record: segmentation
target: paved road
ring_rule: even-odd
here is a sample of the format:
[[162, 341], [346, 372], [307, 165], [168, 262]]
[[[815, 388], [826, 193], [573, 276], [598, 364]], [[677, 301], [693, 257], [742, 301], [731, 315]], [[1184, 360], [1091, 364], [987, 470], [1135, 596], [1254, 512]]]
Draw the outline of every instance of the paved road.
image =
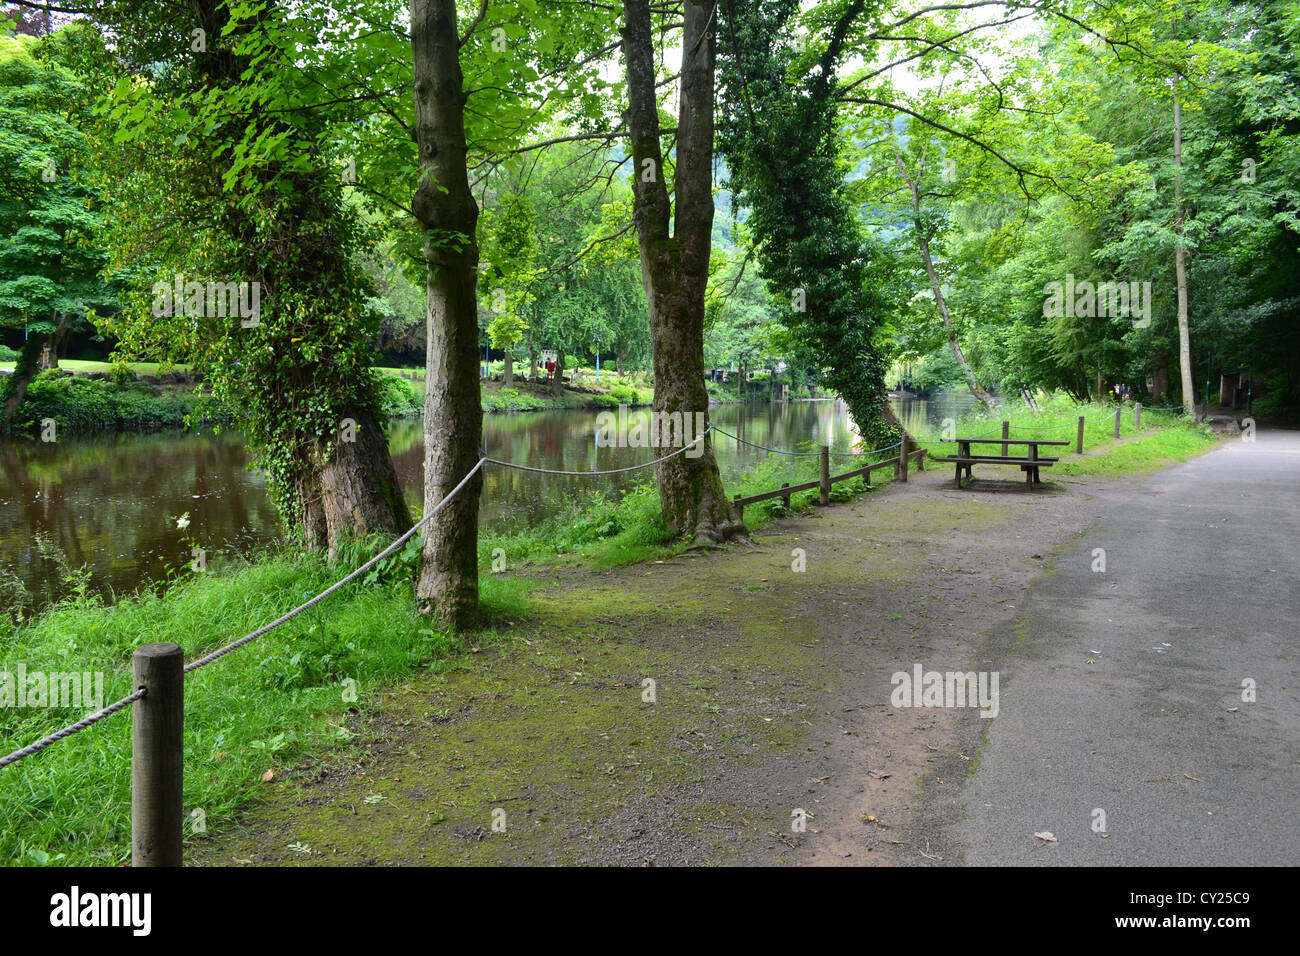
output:
[[[965, 863], [976, 865], [1296, 865], [1300, 814], [1300, 432], [1259, 432], [1254, 444], [1238, 440], [1185, 464], [1107, 489], [1096, 502], [1103, 517], [1088, 534], [1055, 555], [1055, 573], [1040, 578], [1020, 605], [1019, 633], [1025, 637], [1014, 656], [1001, 656], [1001, 712], [992, 725], [977, 771], [963, 789], [966, 817], [950, 835], [965, 846]], [[1257, 701], [1243, 702], [1243, 679], [1256, 681]], [[1106, 837], [1092, 831], [1094, 810], [1104, 810]], [[1097, 548], [1105, 549], [1106, 571], [1092, 571]], [[1034, 835], [1049, 830], [1060, 843], [1043, 844]]]

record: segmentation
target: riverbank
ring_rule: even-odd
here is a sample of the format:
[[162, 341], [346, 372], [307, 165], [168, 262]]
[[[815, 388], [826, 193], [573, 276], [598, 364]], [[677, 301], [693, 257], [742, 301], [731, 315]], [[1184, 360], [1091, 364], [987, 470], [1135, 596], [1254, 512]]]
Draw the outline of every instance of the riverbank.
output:
[[[583, 518], [482, 541], [484, 632], [467, 639], [441, 634], [415, 613], [410, 596], [415, 547], [369, 578], [187, 682], [186, 808], [204, 811], [192, 851], [213, 861], [270, 860], [497, 858], [504, 843], [458, 837], [435, 851], [422, 844], [403, 857], [381, 820], [431, 837], [490, 828], [476, 806], [518, 799], [516, 770], [532, 759], [537, 792], [568, 793], [565, 812], [537, 805], [514, 825], [549, 835], [513, 859], [567, 859], [599, 846], [608, 861], [623, 861], [618, 840], [574, 841], [574, 820], [611, 820], [606, 835], [641, 821], [663, 826], [685, 855], [700, 832], [732, 828], [767, 761], [801, 752], [801, 740], [819, 737], [824, 702], [818, 695], [871, 635], [897, 654], [927, 617], [925, 589], [951, 589], [953, 568], [967, 566], [1008, 586], [987, 548], [1019, 553], [1022, 509], [1069, 502], [1079, 476], [1052, 482], [1041, 496], [945, 493], [946, 475], [915, 476], [906, 488], [879, 483], [872, 493], [835, 486], [847, 506], [812, 510], [805, 493], [783, 515], [779, 502], [746, 510], [758, 546], [704, 556], [665, 533], [652, 489], [585, 509]], [[0, 663], [6, 669], [99, 671], [110, 701], [130, 689], [126, 662], [134, 646], [166, 638], [181, 643], [191, 659], [283, 613], [374, 553], [360, 547], [331, 569], [315, 556], [283, 553], [178, 580], [163, 598], [145, 594], [105, 607], [84, 589], [23, 627], [2, 632]], [[121, 863], [128, 852], [129, 720], [118, 717], [5, 770], [0, 780], [0, 857], [19, 863]], [[332, 799], [304, 809], [301, 837], [273, 847], [256, 830], [234, 838], [243, 807], [269, 799], [263, 819], [320, 793], [316, 785], [340, 786], [363, 819], [348, 817], [369, 850], [358, 859], [323, 853], [348, 842], [329, 823], [342, 805]], [[0, 708], [0, 740], [22, 743], [77, 718], [71, 711]], [[765, 490], [808, 467], [808, 459], [776, 459], [785, 471], [753, 474], [729, 493]], [[1176, 424], [1191, 454], [1214, 443], [1201, 429]], [[663, 708], [641, 706], [642, 679], [658, 676]], [[722, 762], [732, 769], [721, 792], [698, 789]], [[1102, 463], [1143, 438], [1090, 456]], [[952, 526], [960, 526], [964, 559], [952, 552]], [[1139, 467], [1158, 468], [1170, 459], [1149, 454]], [[504, 572], [487, 570], [504, 555]], [[872, 635], [851, 633], [862, 621]]]
[[[201, 384], [183, 369], [159, 372], [156, 366], [139, 365], [128, 380], [112, 377], [108, 363], [64, 362], [65, 367], [41, 373], [29, 383], [26, 396], [16, 410], [12, 429], [15, 434], [38, 437], [42, 421], [54, 420], [57, 431], [77, 433], [104, 431], [148, 431], [228, 421], [234, 417], [220, 408], [205, 409]], [[618, 382], [566, 387], [556, 396], [548, 384], [518, 380], [509, 388], [491, 380], [481, 383], [481, 402], [484, 413], [549, 410], [600, 409], [626, 405], [632, 407], [649, 405], [653, 399], [653, 389]], [[424, 389], [422, 380], [404, 377], [400, 369], [380, 369], [381, 405], [389, 419], [417, 418], [423, 415]]]
[[[17, 409], [12, 431], [16, 434], [37, 437], [42, 420], [53, 419], [58, 430], [79, 433], [102, 431], [145, 431], [185, 427], [187, 420], [195, 424], [230, 421], [234, 417], [219, 408], [194, 417], [204, 407], [201, 383], [182, 365], [163, 371], [159, 363], [132, 363], [115, 377], [111, 363], [64, 359], [59, 369], [45, 371], [32, 380], [23, 403]], [[620, 406], [645, 407], [653, 403], [653, 389], [643, 372], [623, 376], [586, 369], [567, 381], [558, 395], [548, 381], [531, 382], [519, 375], [508, 388], [498, 377], [481, 381], [481, 406], [483, 413], [560, 410], [601, 410]], [[424, 374], [416, 368], [375, 367], [380, 376], [382, 408], [390, 419], [418, 418], [424, 414]], [[770, 401], [770, 392], [766, 387], [755, 385], [741, 398], [719, 383], [707, 381], [710, 404], [731, 404]], [[13, 372], [13, 363], [0, 362], [0, 376]]]

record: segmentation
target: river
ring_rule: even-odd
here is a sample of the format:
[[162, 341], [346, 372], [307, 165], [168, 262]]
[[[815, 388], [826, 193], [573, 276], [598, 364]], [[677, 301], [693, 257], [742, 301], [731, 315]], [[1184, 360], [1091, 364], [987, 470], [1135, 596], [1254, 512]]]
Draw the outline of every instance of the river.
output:
[[[164, 577], [169, 567], [189, 565], [192, 544], [200, 544], [210, 556], [246, 554], [280, 539], [280, 530], [261, 475], [247, 467], [248, 455], [240, 434], [175, 432], [63, 435], [57, 443], [0, 441], [0, 565], [13, 571], [35, 596], [47, 594], [54, 566], [41, 559], [34, 538], [41, 532], [60, 547], [74, 566], [88, 566], [95, 586], [109, 599]], [[596, 411], [549, 411], [484, 415], [485, 440], [491, 457], [548, 468], [577, 471], [617, 468], [649, 460], [654, 452], [646, 447], [595, 447]], [[712, 423], [749, 441], [781, 449], [810, 450], [827, 437], [835, 451], [851, 451], [858, 435], [844, 405], [838, 400], [716, 406], [709, 411]], [[501, 528], [531, 525], [557, 513], [564, 503], [595, 490], [614, 496], [652, 478], [654, 469], [603, 477], [556, 477], [491, 467], [486, 472], [483, 506], [484, 526]], [[423, 448], [420, 421], [395, 421], [389, 442], [404, 493], [413, 504], [421, 504]], [[908, 399], [894, 402], [895, 413], [913, 432], [967, 412], [973, 401], [966, 393], [947, 393], [930, 400]], [[713, 447], [725, 483], [757, 465], [768, 454], [717, 434]], [[628, 421], [648, 415], [648, 410], [632, 409]], [[188, 528], [178, 529], [176, 519], [188, 514]]]

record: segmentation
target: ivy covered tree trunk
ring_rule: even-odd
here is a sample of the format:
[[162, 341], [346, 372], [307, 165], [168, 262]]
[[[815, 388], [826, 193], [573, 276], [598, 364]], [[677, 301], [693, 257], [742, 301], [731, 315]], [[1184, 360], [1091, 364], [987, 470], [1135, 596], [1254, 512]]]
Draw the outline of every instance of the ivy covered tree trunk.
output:
[[730, 0], [718, 7], [718, 33], [725, 45], [719, 102], [723, 119], [720, 140], [731, 174], [734, 202], [751, 210], [749, 226], [758, 240], [758, 260], [769, 289], [792, 303], [781, 311], [782, 321], [825, 374], [823, 384], [843, 397], [865, 441], [885, 443], [898, 435], [889, 423], [881, 316], [886, 315], [890, 268], [887, 251], [862, 230], [847, 198], [835, 90], [837, 66], [848, 47], [864, 0], [850, 0], [834, 19], [813, 71], [801, 79], [793, 71], [789, 38], [798, 4], [751, 0]]
[[[649, 0], [624, 0], [625, 24], [622, 34], [629, 90], [628, 121], [633, 159], [634, 216], [650, 320], [655, 389], [653, 410], [693, 423], [698, 412], [708, 424], [708, 397], [704, 379], [703, 331], [713, 215], [712, 183], [715, 44], [712, 28], [713, 3], [685, 1], [675, 181], [675, 221], [670, 235], [672, 212], [665, 179], [656, 98], [655, 52]], [[701, 542], [717, 543], [745, 532], [725, 494], [708, 436], [698, 457], [678, 455], [657, 466], [663, 518], [671, 526]]]
[[[478, 361], [478, 338], [476, 292], [478, 249], [475, 241], [478, 209], [468, 186], [463, 109], [465, 104], [454, 0], [411, 0], [416, 119], [415, 134], [422, 177], [413, 200], [413, 212], [427, 231], [424, 252], [429, 268], [427, 292], [428, 343], [425, 419], [425, 509], [427, 514], [444, 499], [478, 462], [482, 430]], [[477, 545], [479, 495], [483, 484], [480, 471], [426, 527], [417, 594], [422, 610], [448, 626], [466, 630], [479, 625]]]
[[[158, 61], [174, 64], [165, 83], [143, 70], [137, 86], [152, 88], [160, 118], [170, 115], [169, 102], [211, 112], [221, 122], [196, 121], [185, 134], [198, 140], [167, 156], [166, 181], [149, 180], [150, 191], [169, 189], [175, 206], [209, 210], [191, 239], [214, 250], [205, 278], [246, 283], [260, 289], [256, 314], [248, 325], [227, 315], [188, 317], [183, 322], [188, 355], [220, 401], [237, 410], [284, 523], [297, 529], [308, 548], [333, 550], [348, 537], [405, 532], [412, 522], [386, 445], [377, 379], [370, 366], [372, 328], [361, 305], [372, 291], [356, 260], [361, 241], [345, 208], [338, 174], [318, 149], [328, 118], [314, 112], [243, 108], [277, 88], [268, 78], [289, 66], [282, 51], [245, 55], [236, 42], [217, 42], [240, 16], [229, 35], [244, 40], [261, 40], [280, 23], [284, 11], [275, 4], [238, 7], [227, 0], [195, 0], [185, 3], [92, 5], [91, 15], [112, 31], [123, 71]], [[235, 144], [265, 140], [285, 142], [290, 160], [264, 160], [244, 170], [237, 190], [226, 181], [239, 166]], [[122, 338], [150, 344], [157, 316], [123, 320]], [[197, 27], [207, 39], [205, 48], [177, 59], [175, 41]], [[168, 266], [194, 268], [183, 248]], [[148, 177], [156, 166], [148, 159], [133, 174]]]

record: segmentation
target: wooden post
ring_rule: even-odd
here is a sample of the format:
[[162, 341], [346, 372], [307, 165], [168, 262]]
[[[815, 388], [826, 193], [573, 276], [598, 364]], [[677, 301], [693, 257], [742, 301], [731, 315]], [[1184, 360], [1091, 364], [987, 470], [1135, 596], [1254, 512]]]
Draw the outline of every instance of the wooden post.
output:
[[[784, 507], [788, 510], [791, 506], [791, 499], [789, 494], [782, 495], [782, 500]], [[781, 487], [784, 488], [788, 488], [790, 483], [784, 482]]]
[[820, 488], [820, 504], [824, 506], [829, 505], [830, 479], [830, 469], [829, 446], [824, 444], [820, 448], [820, 474], [819, 478]]
[[738, 494], [734, 496], [733, 502], [733, 506], [736, 512], [737, 520], [743, 521], [743, 510], [744, 506], [740, 503], [741, 496]]
[[[1009, 421], [1005, 420], [1002, 423], [1001, 437], [1005, 440], [1009, 438]], [[1001, 447], [1001, 454], [1004, 458], [1008, 456], [1008, 446], [1005, 441], [1004, 442]]]
[[170, 643], [156, 643], [137, 648], [132, 657], [134, 688], [146, 690], [145, 696], [133, 704], [132, 753], [132, 865], [136, 867], [181, 866], [183, 832], [183, 739], [184, 657], [181, 647]]
[[1114, 437], [1119, 439], [1120, 433], [1120, 422], [1122, 409], [1117, 407], [1114, 418]]
[[1141, 425], [1141, 420], [1142, 406], [1140, 402], [1135, 405], [1135, 430], [1140, 431]]
[[905, 483], [908, 479], [908, 462], [909, 440], [905, 435], [901, 442], [900, 449], [900, 480]]
[[1085, 419], [1082, 415], [1078, 420], [1077, 432], [1076, 453], [1082, 455], [1083, 449]]

